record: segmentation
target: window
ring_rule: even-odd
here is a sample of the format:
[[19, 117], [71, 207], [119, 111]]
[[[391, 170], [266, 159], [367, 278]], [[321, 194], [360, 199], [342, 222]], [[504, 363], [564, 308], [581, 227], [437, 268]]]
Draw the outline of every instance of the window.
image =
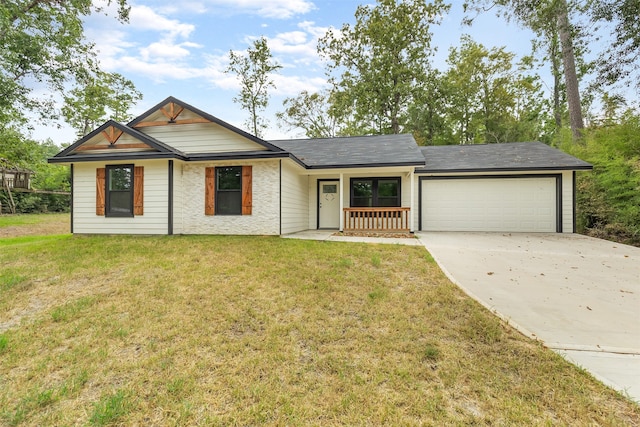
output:
[[249, 165], [245, 166], [217, 167], [205, 167], [205, 215], [209, 216], [218, 215], [252, 215], [252, 166]]
[[351, 207], [400, 207], [400, 178], [351, 178]]
[[106, 166], [106, 187], [105, 191], [106, 197], [106, 216], [121, 217], [126, 217], [133, 216], [134, 212], [133, 207], [133, 194], [134, 182], [133, 165], [119, 165], [115, 166]]
[[216, 175], [215, 179], [216, 185], [215, 215], [242, 215], [242, 167], [215, 167]]

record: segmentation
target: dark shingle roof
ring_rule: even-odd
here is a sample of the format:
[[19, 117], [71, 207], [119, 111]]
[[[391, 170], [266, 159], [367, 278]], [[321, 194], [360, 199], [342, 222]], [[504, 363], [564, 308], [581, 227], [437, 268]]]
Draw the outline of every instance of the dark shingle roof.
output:
[[589, 170], [593, 168], [590, 164], [540, 142], [527, 142], [523, 143], [513, 143], [470, 145], [430, 146], [420, 148], [426, 160], [424, 168], [417, 168], [415, 173], [452, 172], [507, 171], [540, 170]]
[[375, 167], [388, 166], [424, 166], [424, 159], [412, 135], [408, 134], [346, 137], [315, 139], [300, 139], [268, 141], [272, 144], [290, 152], [310, 169], [319, 168]]

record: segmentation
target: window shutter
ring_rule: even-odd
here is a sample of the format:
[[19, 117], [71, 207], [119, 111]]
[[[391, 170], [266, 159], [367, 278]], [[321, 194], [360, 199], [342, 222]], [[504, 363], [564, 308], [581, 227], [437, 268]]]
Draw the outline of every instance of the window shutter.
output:
[[252, 166], [243, 166], [242, 169], [242, 215], [252, 215]]
[[215, 167], [206, 167], [205, 172], [205, 215], [214, 215], [215, 211]]
[[134, 215], [143, 215], [143, 203], [144, 197], [143, 193], [144, 185], [144, 167], [140, 166], [136, 166], [134, 169]]
[[101, 216], [105, 216], [105, 184], [106, 168], [97, 168], [96, 171], [96, 215]]

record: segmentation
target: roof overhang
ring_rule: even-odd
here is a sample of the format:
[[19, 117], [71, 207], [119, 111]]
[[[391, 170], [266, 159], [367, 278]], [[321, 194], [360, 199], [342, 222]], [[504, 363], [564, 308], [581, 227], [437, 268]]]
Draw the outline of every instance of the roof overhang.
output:
[[583, 166], [550, 167], [531, 167], [509, 168], [480, 168], [458, 169], [416, 169], [414, 173], [419, 174], [446, 173], [448, 174], [453, 173], [484, 173], [513, 172], [556, 171], [564, 171], [593, 170], [593, 165], [585, 165]]

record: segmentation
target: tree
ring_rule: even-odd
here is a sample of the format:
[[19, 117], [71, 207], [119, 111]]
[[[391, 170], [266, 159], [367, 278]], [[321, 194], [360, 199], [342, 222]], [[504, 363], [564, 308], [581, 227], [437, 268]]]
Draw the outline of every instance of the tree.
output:
[[354, 111], [355, 126], [366, 133], [400, 133], [407, 119], [408, 109], [419, 86], [426, 80], [430, 65], [429, 61], [435, 50], [431, 45], [430, 26], [439, 23], [442, 15], [449, 10], [449, 6], [438, 0], [428, 3], [423, 0], [408, 0], [400, 2], [393, 0], [378, 0], [375, 6], [358, 6], [355, 14], [356, 22], [353, 26], [345, 23], [339, 31], [331, 30], [319, 41], [318, 52], [328, 60], [328, 71], [340, 73], [329, 80], [334, 86], [334, 106], [345, 111]]
[[46, 159], [53, 156], [61, 149], [52, 142], [48, 140], [41, 143], [24, 137], [20, 131], [14, 127], [0, 124], [0, 158], [5, 159], [12, 165], [29, 169], [34, 170], [32, 185], [35, 188], [42, 190], [69, 190], [69, 169], [65, 166], [48, 164]]
[[[578, 80], [578, 74], [576, 70], [576, 55], [574, 43], [576, 35], [575, 30], [569, 19], [569, 7], [566, 0], [471, 0], [465, 4], [465, 10], [485, 11], [497, 6], [498, 14], [502, 14], [508, 19], [514, 19], [521, 24], [529, 28], [540, 37], [546, 38], [550, 51], [549, 58], [554, 76], [558, 76], [555, 52], [559, 46], [563, 64], [563, 70], [566, 95], [572, 133], [575, 141], [580, 140], [582, 131], [584, 127]], [[472, 19], [467, 18], [464, 22], [471, 23]], [[558, 123], [560, 116], [555, 116]], [[553, 99], [558, 99], [556, 93]], [[556, 109], [556, 114], [560, 110]]]
[[[82, 18], [94, 12], [101, 12], [104, 8], [95, 6], [91, 0], [9, 0], [0, 2], [0, 123], [24, 121], [24, 112], [29, 111], [37, 111], [44, 117], [52, 116], [55, 111], [52, 107], [52, 98], [33, 96], [33, 82], [45, 84], [52, 93], [63, 93], [67, 82], [84, 76], [98, 69], [92, 45], [85, 40]], [[115, 3], [119, 6], [118, 17], [121, 21], [127, 21], [129, 9], [126, 0], [107, 0], [106, 5]]]
[[573, 40], [572, 31], [568, 16], [568, 8], [566, 0], [554, 0], [557, 2], [554, 9], [558, 25], [558, 29], [562, 54], [568, 107], [569, 112], [570, 124], [573, 135], [574, 141], [580, 140], [582, 136], [581, 133], [584, 127], [578, 80], [576, 69]]
[[309, 138], [331, 138], [336, 136], [339, 132], [338, 118], [332, 109], [329, 101], [330, 95], [327, 91], [311, 94], [306, 91], [302, 91], [297, 97], [287, 98], [283, 101], [284, 111], [276, 113], [276, 116], [282, 124], [290, 129], [301, 129], [305, 132], [305, 136]]
[[592, 21], [597, 22], [603, 21], [615, 24], [612, 29], [613, 41], [611, 48], [601, 53], [598, 63], [599, 77], [599, 83], [605, 85], [615, 84], [621, 81], [629, 85], [635, 80], [636, 87], [640, 92], [640, 79], [631, 78], [640, 68], [640, 21], [638, 17], [640, 13], [640, 3], [636, 0], [595, 0], [591, 11]]
[[272, 60], [272, 56], [265, 37], [261, 38], [254, 41], [253, 46], [247, 49], [247, 55], [240, 54], [230, 51], [230, 63], [225, 72], [237, 74], [241, 87], [239, 96], [233, 99], [249, 112], [250, 117], [247, 121], [247, 125], [256, 136], [260, 137], [263, 129], [267, 128], [267, 121], [258, 114], [267, 107], [269, 98], [268, 89], [276, 87], [270, 74], [283, 67]]
[[65, 119], [77, 132], [78, 137], [85, 136], [102, 122], [108, 119], [124, 122], [129, 121], [132, 117], [128, 112], [132, 105], [142, 99], [142, 95], [135, 87], [131, 81], [116, 73], [108, 73], [100, 71], [82, 81], [79, 85], [64, 96], [65, 104], [62, 109], [62, 113]]
[[419, 145], [444, 145], [451, 144], [454, 140], [453, 132], [447, 121], [447, 104], [449, 97], [453, 94], [455, 89], [448, 87], [445, 76], [439, 70], [431, 70], [420, 90], [414, 95], [413, 101], [409, 108], [408, 114], [409, 118], [408, 127], [410, 129]]
[[535, 77], [526, 74], [529, 63], [514, 64], [515, 55], [501, 47], [488, 49], [467, 36], [463, 36], [460, 48], [451, 48], [447, 61], [450, 67], [441, 85], [448, 88], [446, 101], [448, 122], [454, 129], [454, 134], [459, 144], [510, 142], [535, 139], [539, 133], [537, 125], [542, 107], [540, 101], [540, 86]]

